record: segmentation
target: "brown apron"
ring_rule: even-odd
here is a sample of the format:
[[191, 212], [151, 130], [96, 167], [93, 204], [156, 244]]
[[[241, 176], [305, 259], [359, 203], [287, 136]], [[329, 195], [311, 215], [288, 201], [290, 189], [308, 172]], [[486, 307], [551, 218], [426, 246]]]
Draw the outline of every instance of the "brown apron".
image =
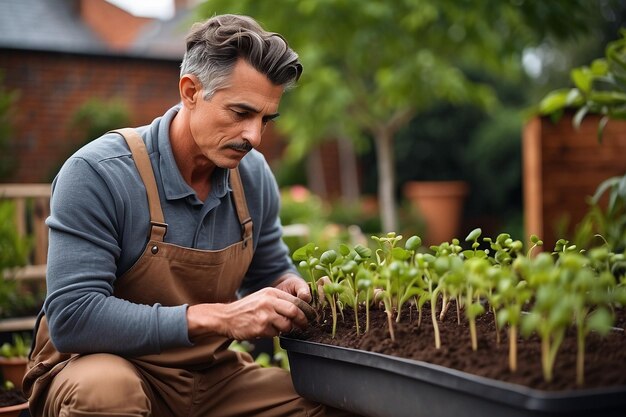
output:
[[[184, 304], [232, 302], [253, 257], [252, 242], [252, 227], [239, 174], [237, 168], [230, 170], [231, 186], [237, 213], [242, 229], [242, 240], [221, 250], [201, 250], [177, 246], [163, 241], [167, 228], [164, 220], [152, 167], [144, 144], [140, 136], [132, 129], [121, 129], [116, 132], [125, 137], [146, 188], [150, 208], [151, 228], [150, 238], [143, 253], [131, 269], [115, 282], [114, 296], [136, 303], [152, 305], [158, 302], [165, 306], [174, 306]], [[195, 341], [194, 346], [168, 350], [158, 354], [127, 358], [137, 366], [152, 369], [164, 366], [192, 370], [204, 369], [232, 359], [235, 353], [226, 349], [230, 341], [225, 337], [211, 336]], [[29, 370], [24, 380], [24, 391], [29, 397], [32, 409], [36, 409], [38, 401], [44, 400], [46, 390], [53, 378], [70, 362], [81, 356], [76, 354], [64, 354], [57, 352], [49, 338], [47, 322], [45, 316], [39, 320], [34, 345], [29, 364]]]

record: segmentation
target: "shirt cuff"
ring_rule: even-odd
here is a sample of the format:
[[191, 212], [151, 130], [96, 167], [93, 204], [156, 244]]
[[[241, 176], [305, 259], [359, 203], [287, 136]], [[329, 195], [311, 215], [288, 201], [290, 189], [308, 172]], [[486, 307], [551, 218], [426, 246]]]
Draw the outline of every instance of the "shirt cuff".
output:
[[190, 339], [189, 341], [187, 319], [187, 312], [188, 304], [172, 307], [157, 306], [158, 321], [159, 341], [161, 351], [173, 348], [194, 346]]

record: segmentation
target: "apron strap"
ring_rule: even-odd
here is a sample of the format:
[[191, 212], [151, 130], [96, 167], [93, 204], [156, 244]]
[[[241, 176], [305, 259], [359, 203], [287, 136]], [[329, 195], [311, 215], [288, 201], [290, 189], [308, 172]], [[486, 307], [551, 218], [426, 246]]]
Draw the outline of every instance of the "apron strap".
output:
[[250, 217], [241, 179], [239, 173], [238, 168], [230, 169], [230, 180], [233, 196], [238, 217], [241, 227], [242, 234], [243, 248], [247, 248], [248, 241], [252, 239], [252, 233], [253, 225], [251, 217]]
[[150, 240], [163, 241], [165, 235], [167, 231], [167, 224], [165, 223], [153, 170], [150, 161], [145, 144], [140, 136], [135, 129], [129, 128], [124, 128], [110, 131], [122, 135], [126, 141], [131, 151], [136, 166], [146, 189], [150, 213], [151, 230], [150, 233]]

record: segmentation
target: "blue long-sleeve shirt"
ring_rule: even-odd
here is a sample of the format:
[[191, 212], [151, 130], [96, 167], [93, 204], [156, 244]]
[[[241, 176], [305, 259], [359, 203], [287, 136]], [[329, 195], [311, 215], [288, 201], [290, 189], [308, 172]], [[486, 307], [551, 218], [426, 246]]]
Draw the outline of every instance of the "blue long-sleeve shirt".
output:
[[[119, 134], [106, 134], [83, 147], [68, 159], [53, 182], [50, 216], [46, 222], [50, 230], [47, 277], [47, 296], [44, 306], [52, 340], [59, 351], [76, 353], [107, 352], [128, 355], [157, 353], [168, 348], [190, 346], [186, 317], [186, 305], [167, 307], [158, 304], [151, 306], [134, 304], [112, 296], [116, 280], [134, 264], [144, 250], [149, 234], [149, 210], [145, 189], [124, 139]], [[147, 126], [138, 129], [146, 144], [156, 179], [162, 207], [168, 230], [164, 241], [190, 248], [219, 250], [241, 239], [241, 229], [230, 194], [228, 170], [216, 168], [213, 175], [211, 191], [205, 202], [200, 201], [193, 190], [183, 179], [177, 167], [169, 141], [169, 126], [178, 109], [178, 105]], [[242, 159], [239, 169], [253, 226], [254, 257], [239, 292], [243, 295], [269, 285], [287, 271], [295, 272], [283, 242], [279, 217], [279, 194], [275, 179], [262, 155], [254, 149]]]

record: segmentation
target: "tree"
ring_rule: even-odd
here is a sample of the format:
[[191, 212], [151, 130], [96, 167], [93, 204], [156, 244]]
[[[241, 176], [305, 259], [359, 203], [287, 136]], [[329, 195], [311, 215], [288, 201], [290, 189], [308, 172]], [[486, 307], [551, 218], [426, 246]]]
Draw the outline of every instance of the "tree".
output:
[[520, 75], [520, 57], [524, 47], [547, 33], [565, 36], [583, 27], [587, 10], [585, 0], [541, 2], [476, 0], [472, 1], [444, 0], [398, 0], [389, 2], [353, 0], [292, 0], [270, 1], [242, 0], [235, 3], [230, 0], [208, 0], [199, 6], [199, 13], [206, 17], [219, 13], [242, 13], [254, 17], [268, 29], [283, 34], [302, 58], [304, 73], [299, 86], [284, 97], [289, 106], [277, 126], [290, 137], [289, 153], [292, 158], [301, 157], [318, 142], [330, 138], [346, 138], [357, 142], [369, 136], [374, 138], [379, 172], [378, 193], [383, 231], [394, 231], [397, 226], [394, 161], [394, 140], [396, 133], [417, 115], [442, 102], [455, 104], [470, 103], [488, 109], [496, 106], [497, 98], [490, 85], [472, 79], [468, 74], [477, 71], [515, 77]]

